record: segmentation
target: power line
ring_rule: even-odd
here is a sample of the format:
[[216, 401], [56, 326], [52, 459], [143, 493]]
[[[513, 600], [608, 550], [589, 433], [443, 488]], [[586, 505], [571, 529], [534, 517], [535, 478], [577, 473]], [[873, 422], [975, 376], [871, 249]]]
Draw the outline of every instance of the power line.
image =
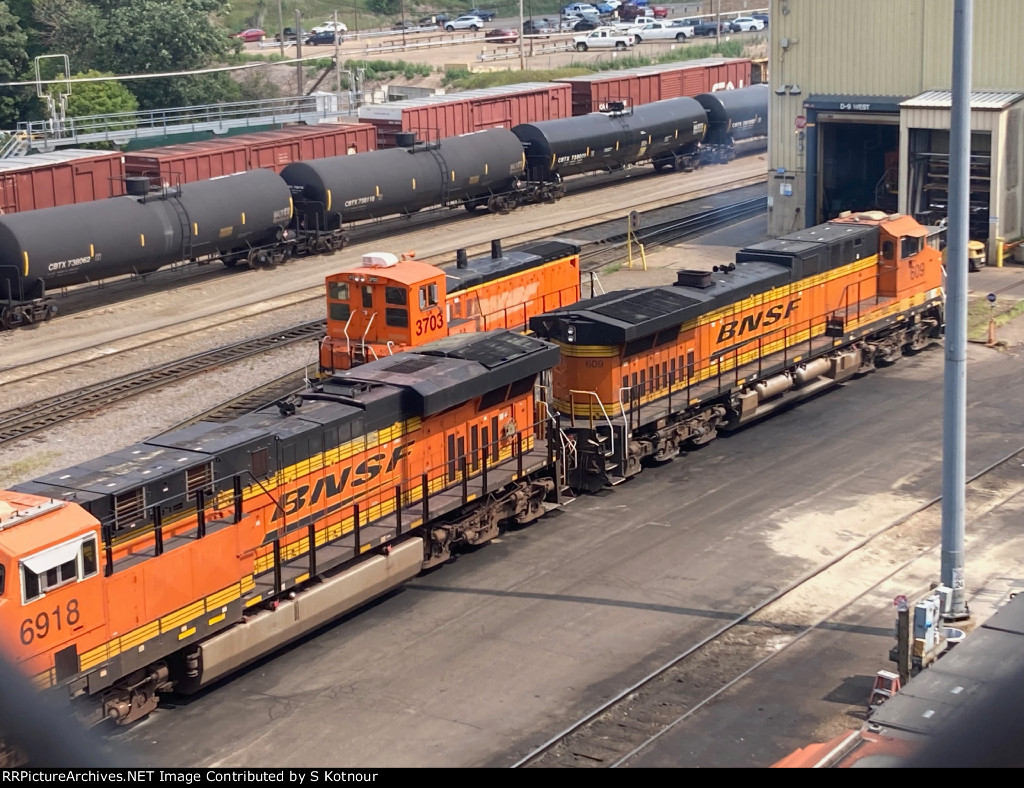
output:
[[165, 72], [150, 74], [137, 74], [116, 76], [90, 77], [69, 80], [65, 78], [46, 80], [36, 80], [21, 82], [0, 82], [0, 87], [31, 87], [43, 84], [81, 84], [95, 82], [118, 81], [126, 81], [197, 75], [203, 74], [234, 71], [265, 67], [276, 65], [284, 65], [312, 60], [324, 59], [324, 55], [313, 55], [304, 57], [282, 60], [271, 62], [259, 62], [236, 66], [229, 66], [187, 71]]

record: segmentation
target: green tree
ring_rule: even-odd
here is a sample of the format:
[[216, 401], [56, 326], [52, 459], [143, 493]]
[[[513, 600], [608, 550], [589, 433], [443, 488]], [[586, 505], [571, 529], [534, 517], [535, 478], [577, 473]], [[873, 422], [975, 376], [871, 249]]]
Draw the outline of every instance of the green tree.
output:
[[396, 14], [401, 10], [402, 4], [401, 0], [367, 0], [366, 5], [367, 9], [372, 12], [384, 16], [391, 16]]
[[[68, 53], [74, 69], [93, 69], [119, 75], [195, 71], [221, 63], [235, 46], [220, 22], [228, 8], [227, 0], [37, 0], [36, 20], [44, 29], [50, 51]], [[237, 100], [240, 94], [238, 86], [225, 72], [153, 79], [124, 80], [143, 108], [161, 108]]]
[[[12, 14], [7, 3], [0, 0], [0, 82], [26, 81], [29, 71], [29, 58], [26, 50], [27, 37], [21, 26], [17, 17]], [[0, 128], [13, 128], [22, 117], [24, 109], [33, 102], [34, 93], [31, 88], [2, 88], [0, 92]]]
[[[134, 95], [121, 83], [114, 81], [104, 81], [102, 82], [86, 82], [74, 85], [72, 92], [67, 101], [67, 115], [71, 117], [135, 112], [138, 108], [138, 102]], [[71, 80], [111, 76], [94, 70], [73, 75]], [[113, 130], [128, 127], [124, 124], [110, 123], [106, 128]], [[63, 86], [54, 84], [49, 90], [54, 96]]]

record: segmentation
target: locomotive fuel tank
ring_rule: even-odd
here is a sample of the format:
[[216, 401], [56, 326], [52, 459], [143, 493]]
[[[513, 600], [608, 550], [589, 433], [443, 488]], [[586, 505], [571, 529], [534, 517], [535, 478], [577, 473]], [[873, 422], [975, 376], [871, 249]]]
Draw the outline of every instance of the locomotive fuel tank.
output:
[[658, 165], [672, 163], [676, 156], [692, 152], [703, 139], [706, 131], [706, 115], [703, 107], [692, 97], [681, 97], [636, 106], [630, 111], [619, 114], [592, 113], [587, 115], [515, 126], [512, 131], [521, 141], [526, 153], [529, 180], [546, 182], [581, 173], [617, 169], [641, 160], [652, 159]]
[[421, 143], [351, 156], [341, 156], [290, 164], [281, 172], [281, 178], [292, 187], [297, 203], [304, 203], [303, 214], [322, 209], [328, 218], [325, 230], [339, 229], [341, 223], [416, 211], [430, 206], [511, 191], [523, 171], [524, 157], [518, 138], [506, 129], [492, 129], [443, 139], [436, 143]]
[[726, 144], [767, 135], [767, 109], [769, 94], [768, 84], [758, 84], [739, 89], [719, 91], [697, 95], [696, 99], [706, 111], [709, 125], [706, 141], [710, 144]]
[[0, 297], [24, 300], [43, 297], [47, 288], [67, 286], [130, 273], [147, 273], [172, 263], [273, 239], [281, 227], [288, 224], [291, 212], [290, 193], [286, 185], [270, 170], [257, 170], [184, 185], [179, 193], [153, 194], [141, 198], [123, 197], [0, 216]]

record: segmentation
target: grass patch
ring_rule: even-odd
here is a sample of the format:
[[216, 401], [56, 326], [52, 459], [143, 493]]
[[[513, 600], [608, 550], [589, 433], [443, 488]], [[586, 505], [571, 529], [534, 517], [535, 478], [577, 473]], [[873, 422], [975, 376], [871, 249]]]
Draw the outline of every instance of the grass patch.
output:
[[1004, 298], [997, 300], [995, 304], [990, 304], [986, 299], [978, 298], [968, 303], [967, 326], [967, 338], [969, 342], [980, 343], [986, 343], [988, 339], [989, 322], [994, 316], [996, 327], [1006, 324], [1018, 316], [1024, 313], [1024, 299], [1017, 300]]

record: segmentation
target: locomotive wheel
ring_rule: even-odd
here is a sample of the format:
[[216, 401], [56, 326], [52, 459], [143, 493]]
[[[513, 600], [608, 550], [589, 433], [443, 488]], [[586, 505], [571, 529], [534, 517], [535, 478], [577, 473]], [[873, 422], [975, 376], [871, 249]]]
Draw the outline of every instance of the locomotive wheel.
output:
[[586, 52], [588, 48], [587, 44], [585, 42], [581, 42], [576, 45], [576, 50], [580, 52]]

